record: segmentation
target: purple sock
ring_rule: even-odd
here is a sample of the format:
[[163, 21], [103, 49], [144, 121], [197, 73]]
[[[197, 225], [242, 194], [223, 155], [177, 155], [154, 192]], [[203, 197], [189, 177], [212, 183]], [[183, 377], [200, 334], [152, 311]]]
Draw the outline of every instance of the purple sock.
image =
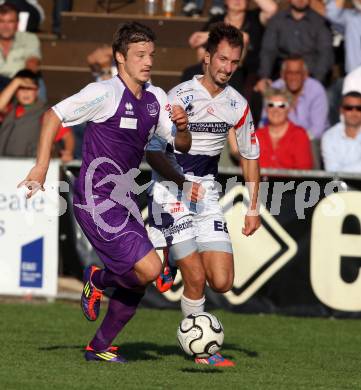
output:
[[139, 289], [139, 287], [142, 287], [133, 269], [127, 272], [120, 276], [111, 272], [111, 271], [102, 269], [104, 270], [99, 270], [94, 272], [92, 276], [92, 282], [97, 289], [103, 290], [108, 287], [112, 287], [116, 288], [120, 286], [129, 289]]
[[144, 294], [144, 293], [135, 292], [131, 290], [123, 288], [117, 288], [109, 302], [108, 310], [102, 322], [90, 344], [93, 349], [97, 351], [103, 351], [110, 347], [112, 342], [119, 333], [134, 315], [139, 304]]

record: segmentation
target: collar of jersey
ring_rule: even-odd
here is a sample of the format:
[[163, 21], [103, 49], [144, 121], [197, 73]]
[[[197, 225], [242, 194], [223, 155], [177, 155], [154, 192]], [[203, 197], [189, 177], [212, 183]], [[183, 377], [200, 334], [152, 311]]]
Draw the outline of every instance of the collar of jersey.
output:
[[222, 92], [218, 94], [214, 97], [212, 97], [208, 90], [201, 84], [199, 80], [204, 75], [196, 75], [193, 77], [193, 81], [194, 89], [204, 91], [207, 93], [209, 99], [215, 100], [222, 96], [223, 96], [223, 94], [227, 93], [228, 87], [228, 83], [227, 85], [223, 90]]

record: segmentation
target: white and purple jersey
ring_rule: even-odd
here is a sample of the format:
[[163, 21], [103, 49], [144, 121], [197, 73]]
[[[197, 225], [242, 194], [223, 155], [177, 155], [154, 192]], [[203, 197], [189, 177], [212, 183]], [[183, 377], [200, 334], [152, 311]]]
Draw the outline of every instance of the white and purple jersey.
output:
[[64, 125], [69, 126], [87, 122], [83, 143], [83, 158], [79, 176], [74, 185], [74, 214], [79, 224], [105, 266], [105, 269], [122, 276], [131, 271], [135, 263], [146, 255], [153, 247], [147, 235], [136, 200], [138, 191], [134, 180], [137, 172], [133, 170], [138, 167], [143, 157], [145, 148], [150, 138], [155, 134], [165, 142], [172, 143], [172, 122], [169, 116], [169, 107], [165, 91], [148, 84], [143, 87], [141, 99], [137, 99], [117, 75], [109, 80], [90, 84], [78, 93], [55, 105], [53, 109]]
[[[119, 169], [123, 174], [134, 168], [138, 168], [144, 154], [145, 148], [150, 138], [155, 134], [168, 143], [172, 143], [172, 128], [173, 124], [169, 116], [169, 108], [167, 96], [163, 90], [146, 83], [144, 87], [141, 98], [137, 99], [122, 81], [118, 75], [109, 80], [89, 84], [78, 93], [55, 105], [53, 109], [64, 125], [69, 126], [87, 122], [83, 143], [83, 158], [80, 173], [76, 185], [76, 191], [80, 201], [84, 192], [85, 177], [89, 166], [96, 158], [103, 157], [112, 160], [114, 164], [104, 163], [99, 166], [94, 174], [94, 183], [98, 182], [106, 176], [113, 173], [119, 175]], [[115, 184], [109, 183], [98, 187], [93, 187], [93, 195], [101, 197], [108, 197]]]
[[[174, 166], [175, 158], [185, 174], [191, 174], [198, 177], [211, 176], [215, 177], [218, 172], [218, 163], [230, 129], [235, 128], [239, 152], [245, 159], [259, 159], [259, 145], [256, 136], [252, 116], [247, 102], [233, 87], [229, 86], [213, 98], [199, 80], [200, 76], [195, 76], [192, 80], [180, 84], [167, 93], [170, 104], [176, 104], [182, 106], [188, 114], [189, 128], [192, 134], [192, 146], [188, 153], [180, 153], [175, 150], [172, 157], [172, 146], [162, 144], [162, 139], [154, 138], [148, 146], [147, 150], [164, 150]], [[153, 177], [157, 182], [158, 176], [154, 173]]]

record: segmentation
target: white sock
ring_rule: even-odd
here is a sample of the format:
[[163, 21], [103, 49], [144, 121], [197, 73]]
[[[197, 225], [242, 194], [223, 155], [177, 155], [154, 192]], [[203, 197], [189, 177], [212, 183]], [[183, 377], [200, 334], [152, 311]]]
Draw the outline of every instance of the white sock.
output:
[[182, 294], [181, 301], [181, 307], [184, 317], [186, 317], [191, 314], [203, 312], [204, 311], [205, 303], [205, 296], [198, 300], [193, 300], [188, 298], [183, 295]]

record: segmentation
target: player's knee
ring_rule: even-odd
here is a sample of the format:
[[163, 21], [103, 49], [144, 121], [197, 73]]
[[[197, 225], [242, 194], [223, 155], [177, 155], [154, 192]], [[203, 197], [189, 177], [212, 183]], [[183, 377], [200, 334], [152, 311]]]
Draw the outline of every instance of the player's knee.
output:
[[216, 278], [212, 280], [208, 280], [208, 282], [213, 291], [220, 293], [225, 293], [229, 291], [230, 291], [233, 286], [233, 278]]
[[154, 281], [155, 281], [161, 272], [162, 268], [162, 265], [160, 261], [158, 262], [154, 262], [153, 266], [150, 268], [148, 268], [145, 274], [145, 278], [148, 284]]
[[205, 288], [206, 278], [204, 273], [194, 273], [188, 282], [190, 284], [193, 286], [201, 288]]
[[206, 280], [204, 275], [199, 275], [201, 276], [195, 276], [187, 280], [183, 280], [185, 290], [186, 290], [193, 296], [203, 296], [206, 283]]
[[181, 268], [183, 283], [186, 288], [190, 291], [199, 292], [200, 292], [202, 295], [206, 284], [206, 276], [204, 270], [202, 266], [198, 266], [200, 267], [194, 267], [196, 268], [190, 270], [187, 268]]
[[153, 254], [154, 255], [150, 255], [147, 259], [142, 260], [136, 264], [135, 269], [137, 275], [139, 280], [142, 285], [146, 285], [156, 280], [159, 275], [161, 271], [162, 265], [161, 261], [158, 256]]

